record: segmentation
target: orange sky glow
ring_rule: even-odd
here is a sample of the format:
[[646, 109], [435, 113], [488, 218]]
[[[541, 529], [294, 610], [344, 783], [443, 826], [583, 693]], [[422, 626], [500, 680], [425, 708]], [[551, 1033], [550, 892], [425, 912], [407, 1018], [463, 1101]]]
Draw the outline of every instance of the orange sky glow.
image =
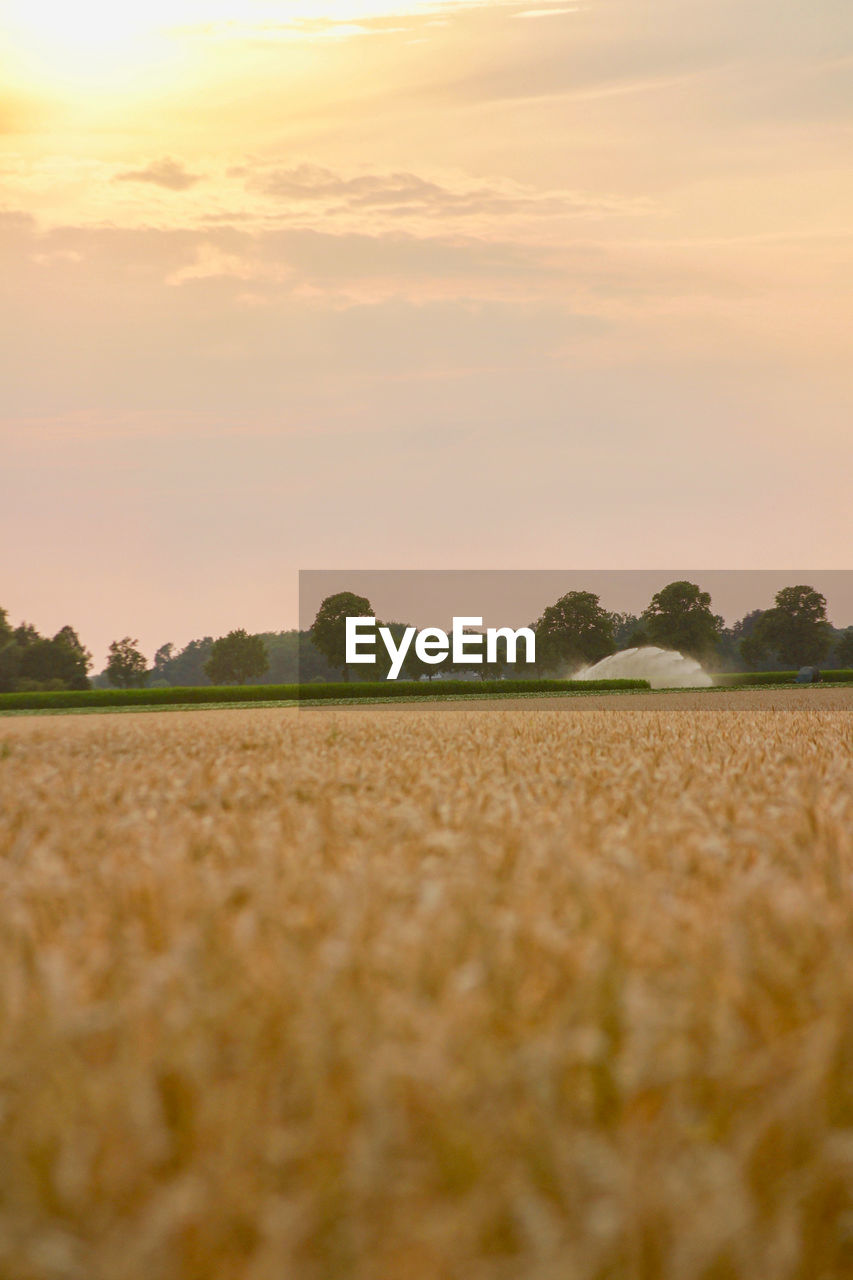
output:
[[148, 4], [7, 0], [0, 15], [0, 547], [0, 605], [49, 634], [71, 622], [101, 662], [110, 639], [137, 635], [149, 659], [159, 644], [240, 628], [275, 631], [296, 624], [298, 568], [653, 568], [685, 562], [714, 568], [851, 567], [853, 207], [853, 9], [847, 0], [530, 0], [291, 0], [148, 0]]

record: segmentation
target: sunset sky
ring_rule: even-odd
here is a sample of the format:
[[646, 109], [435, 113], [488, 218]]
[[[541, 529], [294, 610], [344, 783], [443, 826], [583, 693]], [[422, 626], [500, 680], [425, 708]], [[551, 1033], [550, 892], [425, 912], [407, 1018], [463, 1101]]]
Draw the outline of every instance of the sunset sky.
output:
[[129, 633], [149, 656], [166, 640], [296, 626], [298, 568], [604, 568], [852, 566], [853, 4], [846, 0], [594, 0], [569, 3], [444, 0], [109, 0], [5, 0], [0, 18], [0, 458], [0, 604], [48, 634], [71, 622], [102, 664], [108, 641]]

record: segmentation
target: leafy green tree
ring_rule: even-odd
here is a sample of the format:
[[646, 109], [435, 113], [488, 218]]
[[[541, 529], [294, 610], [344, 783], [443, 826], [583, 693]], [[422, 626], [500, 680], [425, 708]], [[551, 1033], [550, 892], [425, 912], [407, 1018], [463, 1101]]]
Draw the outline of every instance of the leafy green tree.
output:
[[748, 668], [754, 670], [760, 667], [766, 659], [768, 649], [758, 633], [755, 631], [745, 636], [739, 643], [738, 648], [741, 659]]
[[56, 680], [66, 683], [73, 673], [74, 661], [69, 650], [49, 639], [41, 637], [21, 650], [19, 673], [21, 678], [38, 683]]
[[8, 620], [8, 615], [6, 609], [0, 608], [0, 693], [14, 690], [19, 671], [21, 651], [15, 640], [15, 633]]
[[82, 645], [73, 629], [66, 625], [53, 639], [39, 638], [21, 650], [19, 669], [19, 677], [39, 683], [51, 683], [70, 688], [88, 688], [87, 670], [91, 664], [91, 655]]
[[147, 678], [147, 665], [146, 660], [138, 648], [138, 640], [126, 636], [122, 640], [112, 642], [109, 647], [109, 656], [105, 673], [110, 684], [122, 688], [141, 687], [145, 685]]
[[[266, 647], [269, 666], [261, 676], [252, 678], [253, 683], [272, 684], [305, 683], [315, 680], [333, 681], [340, 678], [339, 671], [331, 667], [313, 643], [311, 632], [292, 629], [288, 631], [259, 633]], [[211, 637], [190, 641], [180, 652], [172, 642], [160, 646], [155, 655], [152, 668], [152, 683], [177, 687], [207, 686], [211, 683], [205, 670], [205, 664], [210, 658], [214, 643]], [[364, 672], [366, 678], [375, 678], [375, 667], [355, 668], [359, 673]], [[377, 645], [377, 654], [380, 658], [384, 651], [382, 645]]]
[[738, 642], [754, 633], [759, 625], [765, 611], [760, 609], [756, 609], [750, 611], [741, 619], [734, 623], [730, 629], [733, 639]]
[[263, 675], [269, 664], [267, 652], [263, 638], [258, 635], [250, 635], [243, 629], [237, 629], [216, 640], [213, 644], [210, 656], [204, 665], [205, 672], [214, 685], [243, 684], [249, 679]]
[[269, 659], [269, 667], [261, 682], [267, 684], [307, 683], [314, 679], [335, 680], [338, 674], [330, 668], [311, 641], [310, 632], [292, 629], [287, 631], [262, 633]]
[[15, 690], [19, 675], [21, 651], [15, 644], [8, 644], [0, 648], [0, 692], [10, 692]]
[[572, 670], [597, 661], [614, 651], [614, 616], [601, 606], [598, 596], [586, 591], [571, 591], [545, 610], [535, 625], [537, 665], [546, 671], [565, 666]]
[[204, 664], [210, 656], [214, 642], [211, 636], [202, 639], [190, 641], [183, 650], [177, 651], [174, 643], [169, 642], [160, 646], [156, 651], [151, 672], [154, 684], [158, 686], [187, 687], [206, 686], [210, 683], [204, 671]]
[[611, 614], [613, 621], [613, 642], [616, 651], [635, 646], [633, 638], [637, 632], [641, 621], [636, 615], [626, 612], [615, 612]]
[[74, 629], [68, 625], [64, 625], [55, 635], [52, 643], [65, 649], [70, 656], [67, 668], [71, 673], [67, 678], [71, 688], [85, 689], [89, 687], [88, 673], [92, 665], [93, 658], [91, 652], [83, 645]]
[[641, 647], [650, 643], [647, 633], [642, 625], [639, 616], [626, 612], [615, 612], [611, 614], [614, 624], [613, 640], [615, 652], [630, 648]]
[[626, 641], [625, 648], [642, 648], [650, 645], [651, 643], [647, 630], [642, 626], [638, 624], [629, 634]]
[[651, 644], [678, 651], [701, 661], [714, 654], [723, 628], [723, 619], [712, 612], [710, 594], [702, 591], [697, 584], [682, 580], [669, 584], [654, 596], [642, 616], [643, 627]]
[[205, 664], [211, 654], [214, 642], [210, 636], [191, 641], [172, 659], [164, 673], [171, 685], [182, 687], [203, 686], [209, 683], [205, 668]]
[[287, 632], [272, 632], [262, 633], [262, 638], [265, 644], [269, 662], [269, 666], [260, 683], [267, 684], [285, 684], [299, 682], [299, 632], [294, 630]]
[[826, 616], [826, 598], [809, 585], [797, 585], [784, 588], [776, 594], [774, 607], [763, 614], [749, 639], [741, 644], [741, 653], [751, 665], [757, 665], [766, 654], [774, 655], [784, 667], [796, 668], [806, 665], [814, 665], [827, 655], [832, 644], [832, 631]]
[[342, 592], [323, 599], [311, 629], [312, 642], [333, 669], [342, 671], [344, 680], [348, 681], [350, 677], [346, 662], [345, 633], [345, 618], [376, 616], [368, 599], [349, 592]]
[[337, 679], [338, 673], [328, 662], [315, 645], [311, 630], [298, 631], [298, 663], [297, 672], [298, 682], [305, 683], [316, 681], [333, 681]]
[[71, 626], [65, 626], [51, 639], [41, 636], [33, 625], [25, 623], [13, 629], [9, 623], [6, 611], [0, 608], [0, 690], [9, 691], [25, 685], [31, 688], [50, 685], [55, 688], [89, 688], [87, 674], [93, 658]]
[[22, 623], [14, 630], [14, 642], [22, 649], [23, 649], [43, 638], [32, 624], [26, 623]]
[[836, 645], [834, 658], [840, 669], [846, 669], [853, 668], [853, 627], [848, 627], [842, 634]]
[[741, 670], [749, 667], [754, 660], [752, 656], [753, 644], [753, 636], [764, 611], [756, 608], [728, 627], [724, 627], [721, 633], [717, 652], [718, 666], [728, 671]]
[[168, 677], [166, 673], [175, 656], [175, 647], [173, 642], [167, 642], [159, 647], [155, 653], [153, 662], [152, 671], [156, 679], [169, 683]]

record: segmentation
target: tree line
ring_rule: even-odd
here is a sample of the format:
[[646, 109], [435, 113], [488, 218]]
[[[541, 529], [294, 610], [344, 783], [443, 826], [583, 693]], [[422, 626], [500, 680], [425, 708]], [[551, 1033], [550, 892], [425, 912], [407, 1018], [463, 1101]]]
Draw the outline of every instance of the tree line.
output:
[[[755, 610], [727, 629], [721, 616], [713, 612], [710, 594], [696, 584], [683, 580], [672, 582], [655, 594], [641, 615], [606, 611], [597, 595], [586, 591], [570, 591], [544, 610], [539, 619], [528, 624], [536, 635], [536, 663], [513, 663], [512, 674], [516, 676], [567, 675], [623, 649], [650, 645], [682, 652], [711, 669], [788, 669], [817, 664], [829, 657], [837, 668], [853, 667], [853, 628], [833, 629], [826, 616], [826, 598], [808, 584], [780, 589], [770, 610]], [[376, 616], [368, 598], [343, 591], [322, 601], [312, 629], [313, 640], [331, 666], [339, 670], [345, 679], [381, 679], [389, 660], [377, 651], [377, 665], [346, 670], [344, 620], [348, 616]], [[442, 672], [458, 674], [468, 671], [485, 679], [501, 677], [507, 664], [501, 656], [496, 663], [442, 663]], [[436, 667], [422, 663], [411, 650], [403, 663], [402, 677], [412, 679], [436, 676]], [[397, 642], [405, 630], [404, 622], [385, 622]]]
[[69, 625], [64, 626], [52, 637], [42, 636], [33, 625], [24, 622], [14, 628], [9, 621], [7, 611], [0, 606], [0, 691], [33, 691], [45, 689], [84, 689], [89, 687], [88, 672], [92, 663], [92, 655], [82, 644], [75, 630]]
[[[826, 598], [808, 584], [780, 589], [771, 609], [751, 611], [728, 629], [712, 608], [711, 596], [694, 583], [676, 580], [655, 594], [641, 615], [606, 611], [595, 593], [572, 590], [547, 607], [531, 626], [536, 634], [536, 664], [517, 663], [511, 668], [514, 676], [566, 675], [621, 649], [649, 645], [679, 650], [712, 670], [789, 669], [822, 664], [839, 669], [853, 668], [853, 626], [833, 629], [826, 616]], [[347, 670], [344, 660], [344, 617], [376, 615], [369, 599], [344, 591], [323, 600], [311, 629], [251, 634], [240, 628], [221, 637], [192, 640], [180, 650], [172, 642], [161, 645], [150, 664], [130, 635], [111, 643], [105, 671], [91, 677], [92, 657], [70, 625], [63, 626], [53, 637], [42, 636], [29, 622], [13, 627], [6, 611], [0, 607], [0, 691], [27, 691], [97, 687], [189, 687], [201, 685], [280, 684], [317, 681], [384, 678], [383, 664]], [[441, 664], [444, 673], [477, 675], [484, 679], [500, 677], [506, 670], [505, 654], [492, 664]], [[411, 652], [404, 663], [401, 679], [435, 678], [436, 667], [423, 663]], [[385, 622], [399, 642], [407, 623]]]

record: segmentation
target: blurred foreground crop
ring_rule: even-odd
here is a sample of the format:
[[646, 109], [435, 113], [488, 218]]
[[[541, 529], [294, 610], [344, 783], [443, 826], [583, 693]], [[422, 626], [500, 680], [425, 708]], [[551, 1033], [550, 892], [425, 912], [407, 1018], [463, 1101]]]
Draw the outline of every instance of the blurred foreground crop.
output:
[[0, 723], [0, 1268], [4, 1280], [291, 1280], [820, 1280], [853, 1275], [853, 719], [849, 702], [756, 709], [733, 694], [695, 710], [474, 706], [261, 710], [7, 720]]

